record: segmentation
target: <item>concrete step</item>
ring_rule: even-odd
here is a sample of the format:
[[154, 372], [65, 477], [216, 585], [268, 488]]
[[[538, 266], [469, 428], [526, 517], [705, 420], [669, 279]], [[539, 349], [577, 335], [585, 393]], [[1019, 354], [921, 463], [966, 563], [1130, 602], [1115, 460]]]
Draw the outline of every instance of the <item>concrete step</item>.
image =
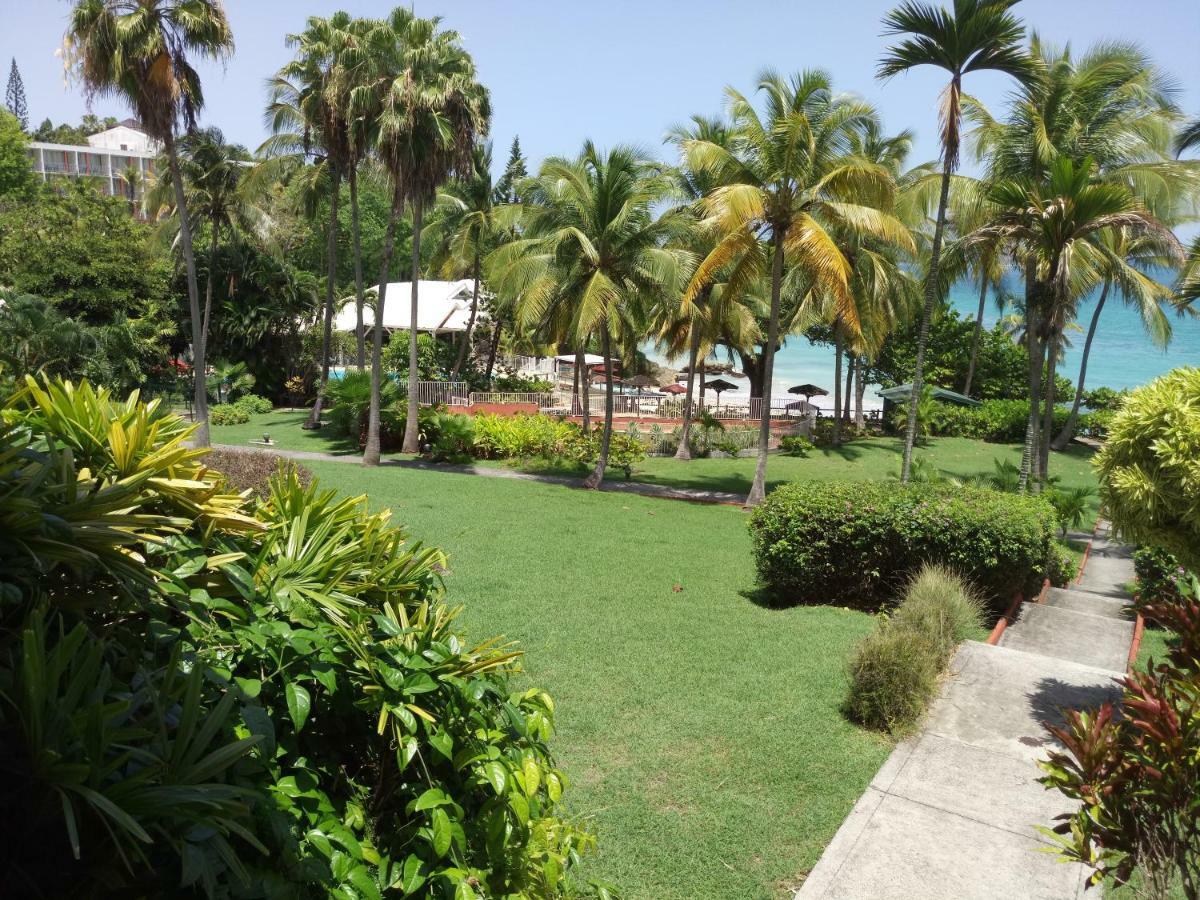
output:
[[1093, 614], [1124, 621], [1132, 618], [1130, 602], [1126, 600], [1102, 595], [1076, 588], [1066, 589], [1050, 588], [1043, 605], [1052, 607]]
[[1135, 624], [1131, 621], [1120, 621], [1106, 616], [1033, 603], [1024, 603], [1021, 608], [1017, 622], [1007, 628], [1000, 640], [1000, 646], [1118, 672], [1125, 670]]

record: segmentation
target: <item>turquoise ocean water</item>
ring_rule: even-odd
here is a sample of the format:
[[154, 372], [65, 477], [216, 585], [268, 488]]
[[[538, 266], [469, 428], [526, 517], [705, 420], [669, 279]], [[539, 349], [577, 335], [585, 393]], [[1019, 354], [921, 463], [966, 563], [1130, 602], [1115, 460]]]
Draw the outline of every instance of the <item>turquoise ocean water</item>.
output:
[[[1086, 383], [1087, 388], [1107, 386], [1117, 389], [1137, 387], [1178, 366], [1200, 366], [1200, 318], [1171, 316], [1174, 333], [1170, 344], [1165, 351], [1155, 346], [1146, 335], [1139, 315], [1111, 292], [1101, 316], [1089, 361]], [[804, 337], [790, 337], [776, 358], [773, 397], [784, 397], [789, 386], [800, 383], [812, 383], [833, 391], [834, 355], [831, 347], [811, 345]], [[1074, 347], [1067, 349], [1065, 361], [1058, 367], [1062, 375], [1073, 380], [1077, 379], [1082, 347], [1098, 293], [1081, 304], [1078, 323], [1086, 331], [1069, 334]], [[978, 302], [978, 288], [964, 283], [951, 290], [952, 303], [965, 317], [974, 318]], [[990, 299], [985, 315], [985, 327], [991, 327], [1000, 316]], [[866, 400], [869, 407], [881, 405], [874, 386], [868, 386]]]

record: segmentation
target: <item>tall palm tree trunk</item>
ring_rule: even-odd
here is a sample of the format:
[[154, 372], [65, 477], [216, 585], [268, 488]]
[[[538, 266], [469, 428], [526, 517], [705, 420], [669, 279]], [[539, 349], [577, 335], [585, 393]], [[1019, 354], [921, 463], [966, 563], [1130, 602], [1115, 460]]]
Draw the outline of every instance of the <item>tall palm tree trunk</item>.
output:
[[501, 317], [497, 316], [493, 324], [493, 331], [490, 343], [486, 368], [486, 378], [490, 386], [502, 330], [503, 324]]
[[1037, 337], [1038, 323], [1038, 313], [1036, 305], [1030, 301], [1034, 298], [1027, 296], [1026, 309], [1026, 340], [1029, 363], [1028, 382], [1030, 403], [1018, 488], [1019, 492], [1028, 489], [1035, 493], [1039, 492], [1040, 484], [1037, 479], [1036, 464], [1038, 457], [1039, 418], [1043, 359], [1041, 353], [1042, 343]]
[[335, 166], [332, 170], [329, 231], [327, 241], [327, 278], [321, 358], [321, 373], [319, 386], [311, 413], [303, 427], [307, 429], [320, 428], [323, 402], [329, 376], [337, 258], [337, 216], [340, 191], [340, 173]]
[[686, 390], [679, 444], [675, 455], [675, 459], [686, 460], [692, 459], [690, 447], [690, 435], [692, 423], [692, 408], [696, 366], [698, 361], [700, 342], [700, 331], [696, 323], [692, 322], [692, 328], [691, 345], [689, 357], [689, 371]]
[[783, 231], [776, 229], [773, 235], [773, 249], [771, 283], [771, 297], [768, 324], [768, 334], [763, 356], [763, 374], [758, 454], [754, 478], [745, 503], [746, 506], [757, 506], [765, 497], [765, 483], [770, 437], [770, 403], [773, 380], [773, 367], [775, 347], [778, 340], [780, 299], [783, 267]]
[[924, 383], [924, 365], [929, 339], [930, 325], [939, 295], [939, 270], [952, 170], [948, 160], [943, 166], [939, 203], [925, 288], [925, 302], [918, 337], [917, 351], [904, 440], [901, 474], [901, 482], [908, 482], [910, 474], [914, 442], [916, 436], [918, 407]]
[[864, 404], [865, 384], [865, 372], [866, 360], [860, 355], [855, 361], [856, 370], [855, 381], [855, 404], [854, 419], [855, 427], [860, 430], [865, 428]]
[[598, 457], [595, 468], [584, 482], [584, 488], [598, 489], [604, 477], [609, 453], [613, 424], [614, 402], [614, 384], [610, 337], [608, 332], [607, 323], [603, 322], [600, 327], [603, 357], [605, 361], [605, 401], [604, 420]]
[[205, 294], [205, 300], [200, 335], [205, 358], [207, 358], [207, 342], [211, 321], [211, 312], [214, 283], [214, 277], [219, 238], [219, 226], [216, 220], [211, 222], [212, 234], [210, 242]]
[[840, 326], [835, 324], [834, 328], [835, 338], [835, 367], [833, 413], [832, 444], [837, 447], [841, 444], [842, 380], [843, 346], [843, 336]]
[[369, 406], [367, 432], [363, 458], [363, 465], [374, 466], [379, 465], [381, 455], [380, 436], [380, 401], [383, 375], [381, 358], [383, 333], [383, 321], [387, 286], [391, 261], [394, 250], [396, 223], [402, 211], [401, 195], [397, 189], [394, 194], [390, 213], [386, 229], [378, 288], [376, 311], [372, 339], [371, 387]]
[[577, 395], [580, 403], [580, 413], [582, 420], [582, 427], [586, 436], [590, 430], [590, 405], [589, 401], [590, 389], [590, 372], [586, 363], [586, 350], [577, 348], [575, 367], [579, 381], [579, 391]]
[[1059, 340], [1061, 332], [1058, 328], [1052, 328], [1045, 339], [1046, 373], [1043, 388], [1043, 396], [1044, 406], [1041, 432], [1038, 445], [1039, 477], [1044, 483], [1047, 479], [1051, 438], [1053, 434], [1053, 426], [1056, 397], [1055, 379], [1056, 375]]
[[1057, 451], [1063, 451], [1074, 437], [1085, 388], [1087, 368], [1092, 342], [1097, 329], [1099, 319], [1108, 295], [1109, 283], [1105, 282], [1091, 320], [1083, 349], [1078, 380], [1076, 387], [1073, 404], [1066, 423], [1052, 443], [1052, 448]]
[[988, 281], [986, 277], [981, 277], [979, 299], [968, 369], [963, 388], [963, 394], [969, 397], [972, 386], [977, 363], [978, 351], [981, 338], [982, 326], [986, 303]]
[[851, 399], [853, 391], [853, 382], [855, 370], [855, 358], [853, 353], [848, 348], [845, 352], [846, 369], [845, 384], [845, 391], [843, 401], [842, 418], [848, 427], [850, 421]]
[[192, 438], [193, 444], [199, 447], [210, 446], [209, 425], [208, 420], [205, 346], [190, 222], [187, 211], [184, 187], [173, 135], [169, 135], [165, 141], [169, 165], [180, 223], [180, 241], [185, 267], [192, 332], [194, 421], [197, 426]]
[[476, 247], [474, 258], [473, 273], [473, 291], [468, 322], [456, 360], [452, 370], [451, 381], [457, 381], [466, 359], [477, 314], [478, 306], [481, 275], [481, 265], [479, 249]]
[[409, 342], [409, 362], [407, 412], [402, 452], [412, 454], [419, 453], [418, 392], [419, 375], [418, 370], [418, 291], [420, 271], [420, 237], [423, 215], [422, 204], [420, 199], [413, 204], [412, 270]]
[[358, 199], [357, 166], [351, 166], [348, 174], [350, 191], [352, 235], [356, 289], [356, 358], [357, 366], [360, 371], [365, 368], [365, 349], [364, 306], [365, 298], [362, 265], [360, 215]]

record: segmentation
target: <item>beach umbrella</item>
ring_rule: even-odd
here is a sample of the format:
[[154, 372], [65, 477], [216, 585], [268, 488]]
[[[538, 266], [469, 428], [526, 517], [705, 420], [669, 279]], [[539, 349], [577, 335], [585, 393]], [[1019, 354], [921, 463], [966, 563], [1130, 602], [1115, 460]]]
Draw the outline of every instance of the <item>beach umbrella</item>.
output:
[[[630, 386], [636, 387], [639, 399], [643, 392], [643, 388], [654, 385], [653, 380], [644, 375], [636, 375], [628, 379], [625, 383]], [[640, 406], [640, 399], [637, 408], [637, 415], [640, 419], [641, 404]]]
[[687, 390], [686, 386], [676, 383], [672, 383], [667, 385], [662, 386], [661, 390], [665, 393], [676, 395], [685, 394]]
[[812, 396], [828, 396], [828, 391], [818, 386], [811, 384], [802, 384], [788, 388], [788, 393], [799, 395], [804, 395], [806, 402], [810, 402]]
[[717, 394], [717, 407], [719, 411], [720, 397], [721, 393], [728, 390], [736, 390], [738, 385], [724, 379], [716, 379], [705, 384], [706, 388], [714, 390]]

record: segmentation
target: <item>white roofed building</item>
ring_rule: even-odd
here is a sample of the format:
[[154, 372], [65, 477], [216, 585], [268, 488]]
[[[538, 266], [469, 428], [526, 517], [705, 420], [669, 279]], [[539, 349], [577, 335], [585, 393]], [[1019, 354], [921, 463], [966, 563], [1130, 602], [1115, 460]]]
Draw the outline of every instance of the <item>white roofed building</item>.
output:
[[[418, 281], [418, 331], [436, 334], [465, 332], [469, 321], [473, 287], [473, 282], [470, 278], [457, 281]], [[408, 330], [411, 322], [411, 282], [392, 282], [387, 285], [383, 322], [385, 331]], [[358, 324], [354, 296], [342, 299], [342, 305], [335, 316], [334, 327], [336, 331], [353, 332]], [[369, 297], [364, 307], [364, 327], [369, 330], [375, 327], [375, 313]], [[482, 304], [486, 296], [481, 287], [480, 299]]]

